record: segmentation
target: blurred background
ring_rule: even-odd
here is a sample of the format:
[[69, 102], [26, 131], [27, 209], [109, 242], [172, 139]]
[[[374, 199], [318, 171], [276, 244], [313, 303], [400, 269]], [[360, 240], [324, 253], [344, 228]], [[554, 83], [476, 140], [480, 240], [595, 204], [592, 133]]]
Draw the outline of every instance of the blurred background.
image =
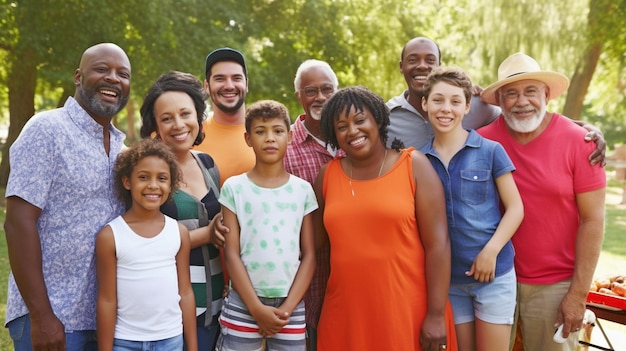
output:
[[[551, 103], [550, 110], [561, 112], [572, 118], [589, 121], [603, 131], [608, 145], [610, 187], [607, 202], [607, 232], [598, 274], [609, 274], [625, 267], [626, 247], [622, 242], [626, 224], [623, 169], [626, 165], [626, 152], [619, 151], [626, 142], [626, 0], [513, 0], [426, 0], [422, 1], [370, 0], [132, 0], [124, 1], [62, 0], [0, 0], [0, 189], [2, 206], [9, 167], [7, 151], [25, 123], [34, 113], [63, 105], [66, 98], [74, 93], [73, 75], [84, 49], [99, 42], [115, 42], [128, 53], [132, 66], [131, 101], [113, 122], [128, 135], [129, 144], [138, 138], [139, 110], [145, 92], [158, 76], [170, 70], [186, 71], [204, 80], [204, 58], [215, 48], [228, 46], [243, 52], [247, 60], [249, 76], [248, 104], [261, 99], [274, 99], [286, 104], [293, 119], [302, 112], [294, 95], [293, 81], [296, 69], [302, 61], [312, 58], [328, 61], [339, 76], [340, 87], [363, 84], [386, 99], [400, 94], [406, 87], [399, 65], [401, 50], [406, 41], [417, 36], [425, 36], [437, 41], [441, 50], [442, 64], [458, 66], [468, 72], [474, 83], [485, 87], [496, 80], [498, 64], [510, 54], [521, 51], [535, 58], [543, 69], [562, 72], [571, 79], [568, 93]], [[0, 241], [0, 304], [6, 301], [6, 279], [9, 269], [3, 237]], [[0, 336], [0, 349], [9, 349], [8, 335], [3, 331]], [[4, 222], [4, 208], [0, 206], [0, 222]], [[4, 314], [4, 305], [0, 305], [0, 314]]]
[[551, 108], [572, 118], [588, 120], [603, 130], [610, 150], [625, 142], [626, 108], [626, 0], [547, 0], [543, 1], [473, 0], [402, 1], [398, 0], [220, 0], [140, 0], [107, 2], [88, 0], [34, 0], [22, 1], [0, 0], [0, 142], [3, 146], [0, 168], [0, 185], [5, 185], [8, 172], [7, 149], [28, 119], [36, 112], [62, 105], [66, 98], [74, 93], [73, 74], [85, 49], [98, 42], [115, 42], [127, 51], [132, 65], [132, 98], [126, 109], [117, 116], [115, 124], [127, 133], [129, 143], [138, 138], [139, 108], [146, 90], [159, 75], [170, 70], [187, 71], [203, 79], [205, 56], [216, 47], [229, 46], [244, 52], [249, 66], [249, 86], [248, 103], [261, 99], [275, 99], [286, 104], [293, 118], [302, 112], [294, 96], [293, 79], [298, 66], [304, 59], [313, 58], [328, 61], [338, 74], [340, 86], [365, 85], [386, 100], [403, 92], [405, 84], [398, 65], [402, 46], [413, 36], [427, 36], [439, 43], [442, 53], [442, 64], [459, 66], [468, 72], [476, 84], [486, 86], [496, 80], [498, 64], [511, 53], [522, 51], [534, 57], [543, 68], [565, 73], [572, 80], [568, 93], [552, 104]]

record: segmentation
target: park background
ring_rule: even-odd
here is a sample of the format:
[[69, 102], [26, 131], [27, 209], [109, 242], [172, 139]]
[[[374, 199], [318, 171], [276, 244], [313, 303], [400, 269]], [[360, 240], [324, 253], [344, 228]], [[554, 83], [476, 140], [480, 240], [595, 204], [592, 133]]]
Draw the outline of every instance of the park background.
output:
[[[550, 109], [594, 124], [604, 132], [609, 154], [626, 141], [626, 0], [426, 0], [422, 1], [380, 0], [139, 0], [106, 2], [89, 0], [0, 0], [0, 191], [6, 184], [9, 167], [7, 151], [25, 123], [34, 113], [59, 106], [74, 93], [73, 75], [84, 49], [99, 42], [115, 42], [127, 51], [132, 65], [131, 101], [113, 122], [127, 134], [129, 143], [138, 138], [139, 110], [145, 92], [158, 76], [170, 70], [186, 71], [204, 80], [204, 58], [215, 48], [228, 46], [242, 51], [246, 57], [249, 75], [248, 103], [263, 99], [274, 99], [286, 104], [293, 119], [302, 112], [294, 95], [293, 81], [296, 69], [303, 60], [313, 58], [328, 61], [338, 75], [340, 86], [364, 85], [387, 100], [401, 93], [407, 86], [399, 70], [400, 52], [406, 41], [416, 36], [426, 36], [436, 41], [441, 49], [442, 64], [458, 66], [468, 72], [474, 83], [484, 87], [497, 80], [497, 66], [510, 54], [521, 51], [535, 58], [544, 69], [562, 72], [570, 78], [570, 87], [567, 93], [550, 103]], [[621, 204], [624, 181], [616, 180], [610, 163], [607, 171], [611, 186], [607, 200], [607, 231], [598, 273], [626, 273], [626, 246], [622, 239], [626, 230], [625, 205]], [[8, 270], [4, 232], [0, 232], [0, 303], [4, 303]], [[0, 332], [0, 350], [9, 350], [6, 332], [3, 328]], [[4, 206], [0, 210], [0, 222], [4, 222]], [[0, 305], [0, 314], [4, 315], [4, 305]]]

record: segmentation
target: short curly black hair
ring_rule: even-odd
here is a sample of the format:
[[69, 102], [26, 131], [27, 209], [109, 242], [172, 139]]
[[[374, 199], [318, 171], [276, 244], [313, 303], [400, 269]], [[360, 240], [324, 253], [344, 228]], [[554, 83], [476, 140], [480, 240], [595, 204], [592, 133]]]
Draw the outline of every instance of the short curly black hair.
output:
[[334, 127], [335, 122], [339, 117], [342, 112], [347, 116], [353, 108], [361, 112], [365, 109], [369, 110], [379, 128], [380, 137], [383, 143], [387, 144], [388, 134], [387, 128], [390, 123], [390, 111], [382, 98], [365, 87], [359, 86], [351, 86], [339, 90], [328, 99], [324, 105], [321, 116], [321, 130], [322, 134], [329, 144], [336, 148], [339, 147]]
[[191, 74], [177, 71], [171, 71], [161, 75], [149, 89], [144, 98], [140, 111], [142, 121], [142, 125], [140, 129], [140, 137], [147, 138], [157, 131], [157, 125], [154, 113], [154, 107], [157, 99], [166, 92], [172, 91], [186, 93], [192, 100], [196, 111], [199, 127], [198, 134], [193, 145], [198, 145], [204, 140], [205, 136], [202, 123], [206, 118], [206, 104], [207, 94], [201, 81], [196, 77]]
[[131, 192], [124, 187], [123, 181], [124, 177], [130, 177], [134, 168], [139, 161], [149, 156], [156, 156], [164, 160], [169, 166], [171, 184], [170, 191], [167, 201], [171, 200], [173, 193], [177, 190], [182, 179], [182, 174], [174, 154], [168, 145], [158, 140], [148, 138], [141, 139], [119, 154], [116, 160], [114, 171], [114, 184], [116, 193], [119, 199], [126, 205], [126, 209], [130, 208], [132, 204]]

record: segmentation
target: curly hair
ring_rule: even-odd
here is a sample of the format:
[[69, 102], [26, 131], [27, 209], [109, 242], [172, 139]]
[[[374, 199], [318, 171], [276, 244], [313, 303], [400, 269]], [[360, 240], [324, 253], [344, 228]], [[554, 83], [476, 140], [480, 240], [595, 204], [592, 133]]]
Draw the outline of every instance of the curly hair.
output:
[[120, 153], [117, 158], [114, 170], [114, 184], [116, 193], [119, 199], [125, 203], [127, 209], [131, 208], [132, 202], [131, 192], [124, 187], [123, 178], [126, 177], [130, 178], [133, 170], [140, 160], [150, 156], [156, 156], [164, 160], [168, 165], [170, 173], [170, 192], [167, 201], [170, 201], [173, 193], [177, 190], [182, 179], [182, 173], [174, 155], [170, 147], [166, 144], [160, 141], [148, 138], [145, 138], [138, 141], [125, 150]]
[[142, 125], [140, 129], [140, 137], [145, 138], [150, 137], [153, 133], [157, 131], [157, 125], [154, 113], [154, 107], [157, 99], [163, 94], [170, 91], [186, 93], [192, 100], [196, 111], [199, 127], [198, 134], [193, 145], [198, 145], [205, 139], [202, 123], [206, 118], [206, 103], [207, 95], [201, 81], [191, 74], [177, 71], [171, 71], [161, 75], [149, 89], [144, 98], [140, 111], [142, 119]]
[[473, 85], [468, 75], [460, 68], [448, 66], [450, 67], [441, 67], [434, 70], [429, 74], [424, 85], [424, 97], [427, 101], [433, 87], [436, 83], [443, 82], [453, 86], [462, 88], [466, 99], [466, 103], [469, 103], [472, 95], [471, 90]]
[[288, 131], [290, 128], [291, 121], [287, 109], [282, 103], [272, 100], [261, 100], [251, 104], [247, 109], [245, 117], [245, 129], [247, 133], [250, 133], [250, 128], [253, 120], [261, 118], [262, 119], [279, 118], [283, 119]]
[[321, 116], [321, 130], [322, 134], [329, 144], [337, 148], [339, 147], [334, 127], [335, 122], [343, 112], [346, 117], [353, 107], [362, 113], [365, 109], [369, 110], [378, 126], [380, 137], [383, 143], [386, 144], [388, 139], [388, 133], [387, 128], [390, 123], [390, 111], [382, 98], [365, 87], [359, 86], [353, 86], [338, 90], [324, 105]]

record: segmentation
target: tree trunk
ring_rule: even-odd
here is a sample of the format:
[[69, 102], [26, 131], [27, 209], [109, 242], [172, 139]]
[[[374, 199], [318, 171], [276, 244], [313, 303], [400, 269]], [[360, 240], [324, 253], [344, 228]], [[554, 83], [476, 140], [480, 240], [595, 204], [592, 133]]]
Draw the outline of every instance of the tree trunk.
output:
[[563, 110], [563, 114], [573, 119], [580, 119], [585, 96], [587, 92], [601, 53], [602, 53], [602, 44], [601, 37], [595, 36], [594, 33], [603, 32], [597, 27], [601, 27], [602, 20], [611, 7], [611, 0], [596, 0], [589, 3], [588, 23], [589, 43], [588, 49], [581, 55], [575, 71], [571, 79], [565, 104]]
[[10, 147], [16, 139], [27, 121], [34, 115], [34, 102], [37, 74], [37, 55], [34, 50], [27, 48], [21, 50], [17, 49], [10, 55], [13, 59], [8, 71], [7, 82], [9, 90], [9, 101], [10, 123], [7, 140], [2, 152], [2, 159], [0, 165], [0, 186], [6, 187], [10, 167], [8, 153]]
[[132, 99], [129, 99], [129, 100], [126, 106], [127, 118], [127, 130], [126, 134], [129, 144], [135, 141], [137, 138], [135, 131], [135, 125], [134, 118], [135, 110], [134, 105]]
[[601, 51], [601, 43], [594, 43], [591, 46], [581, 58], [571, 79], [563, 111], [564, 115], [576, 120], [580, 119], [582, 108], [586, 94], [597, 65]]

